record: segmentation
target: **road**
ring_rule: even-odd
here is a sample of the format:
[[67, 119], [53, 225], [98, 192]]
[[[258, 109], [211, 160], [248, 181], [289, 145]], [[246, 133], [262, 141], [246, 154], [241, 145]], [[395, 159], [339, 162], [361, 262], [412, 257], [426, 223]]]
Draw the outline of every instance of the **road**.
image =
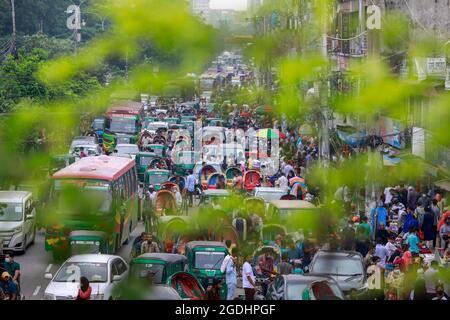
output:
[[[61, 262], [56, 262], [53, 260], [51, 252], [46, 252], [44, 247], [45, 237], [45, 231], [42, 229], [36, 236], [35, 243], [27, 248], [26, 254], [17, 254], [15, 260], [21, 265], [21, 285], [22, 295], [24, 295], [26, 300], [42, 300], [44, 295], [45, 290], [50, 281], [44, 278], [45, 273], [51, 273], [54, 275], [61, 265]], [[127, 245], [122, 246], [117, 254], [124, 258], [128, 263], [130, 260], [131, 246], [134, 240], [144, 229], [143, 224], [139, 222], [139, 225], [135, 228]], [[243, 295], [242, 283], [239, 274], [238, 284], [238, 288], [236, 291], [236, 295]], [[198, 199], [195, 202], [195, 207], [189, 209], [188, 215], [191, 215], [195, 212], [198, 205]]]
[[[45, 289], [50, 281], [44, 278], [44, 273], [50, 273], [54, 274], [62, 264], [59, 262], [55, 262], [52, 257], [51, 252], [46, 252], [44, 248], [44, 243], [45, 239], [44, 230], [41, 230], [36, 236], [35, 243], [29, 247], [24, 255], [17, 254], [15, 259], [21, 266], [21, 287], [22, 293], [27, 300], [39, 300], [43, 299]], [[136, 236], [140, 234], [144, 229], [141, 223], [133, 232], [128, 245], [124, 245], [119, 251], [118, 254], [128, 262], [130, 257], [131, 245]]]

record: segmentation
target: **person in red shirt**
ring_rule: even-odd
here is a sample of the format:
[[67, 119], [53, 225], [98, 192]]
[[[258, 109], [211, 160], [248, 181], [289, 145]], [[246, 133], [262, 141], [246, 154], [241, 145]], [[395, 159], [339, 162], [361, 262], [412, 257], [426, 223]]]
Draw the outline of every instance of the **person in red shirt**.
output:
[[80, 287], [78, 291], [78, 295], [76, 300], [90, 300], [92, 289], [89, 284], [89, 280], [85, 277], [80, 277]]

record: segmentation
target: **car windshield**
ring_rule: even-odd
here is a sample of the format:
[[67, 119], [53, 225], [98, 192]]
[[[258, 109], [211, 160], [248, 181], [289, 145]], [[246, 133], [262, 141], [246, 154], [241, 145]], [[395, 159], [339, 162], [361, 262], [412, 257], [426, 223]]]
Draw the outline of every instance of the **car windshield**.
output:
[[159, 157], [163, 157], [163, 153], [164, 149], [162, 148], [153, 147], [149, 147], [149, 152], [151, 152], [155, 153], [155, 155]]
[[104, 122], [106, 121], [100, 119], [98, 120], [94, 120], [93, 125], [92, 123], [92, 128], [95, 130], [103, 130], [104, 126]]
[[79, 180], [55, 180], [52, 194], [52, 198], [58, 208], [57, 212], [64, 214], [68, 214], [77, 215], [90, 213], [96, 215], [104, 215], [111, 212], [112, 202], [112, 196], [109, 183], [101, 181]]
[[116, 148], [118, 152], [118, 154], [137, 154], [139, 152], [139, 148], [136, 146], [117, 146]]
[[153, 156], [142, 156], [140, 159], [140, 165], [143, 166], [148, 166], [154, 158]]
[[[289, 282], [287, 285], [287, 300], [303, 300], [303, 296], [304, 290], [308, 288], [309, 283], [303, 282]], [[340, 291], [336, 285], [328, 283], [328, 284], [335, 296], [342, 299], [343, 298], [340, 292]]]
[[194, 267], [198, 269], [220, 269], [221, 265], [222, 262], [225, 256], [225, 252], [202, 251], [200, 252], [196, 252], [195, 255], [195, 265]]
[[80, 278], [80, 277], [84, 276], [88, 279], [90, 283], [103, 283], [108, 281], [107, 263], [79, 262], [66, 262], [60, 270], [55, 277], [54, 282], [71, 282], [78, 283]]
[[155, 185], [157, 184], [161, 184], [167, 181], [168, 181], [169, 177], [167, 174], [150, 174], [149, 177], [149, 183]]
[[[94, 156], [99, 155], [98, 149], [93, 147], [83, 147], [83, 151], [89, 156]], [[74, 149], [73, 147], [72, 155], [79, 155], [81, 152], [81, 147], [75, 147]]]
[[280, 200], [280, 199], [282, 196], [287, 194], [286, 192], [278, 191], [273, 192], [269, 191], [257, 191], [255, 195], [255, 196], [263, 199], [267, 202], [275, 200]]
[[167, 129], [166, 126], [161, 125], [161, 124], [150, 123], [146, 126], [146, 130], [147, 129], [151, 131], [157, 131], [158, 129], [162, 129], [166, 130]]
[[132, 269], [131, 270], [132, 276], [136, 277], [137, 278], [146, 278], [153, 277], [153, 281], [156, 285], [162, 283], [163, 274], [164, 270], [164, 265], [159, 264], [147, 263], [137, 263], [132, 265]]
[[100, 241], [88, 240], [72, 240], [71, 243], [71, 255], [86, 254], [95, 254], [100, 253]]
[[318, 274], [325, 274], [334, 275], [349, 276], [363, 274], [362, 265], [360, 259], [355, 257], [337, 256], [319, 255], [315, 261], [311, 271]]
[[23, 217], [23, 207], [21, 203], [2, 203], [4, 202], [0, 203], [0, 221], [22, 221]]
[[137, 131], [136, 119], [133, 117], [113, 117], [110, 124], [110, 131], [116, 133], [136, 133]]

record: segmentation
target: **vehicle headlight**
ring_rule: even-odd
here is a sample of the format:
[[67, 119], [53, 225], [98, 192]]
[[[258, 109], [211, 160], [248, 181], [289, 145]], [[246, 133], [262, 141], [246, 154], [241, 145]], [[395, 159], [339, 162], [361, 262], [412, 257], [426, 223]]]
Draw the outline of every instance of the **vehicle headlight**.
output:
[[56, 300], [56, 298], [54, 294], [49, 293], [45, 293], [43, 299], [46, 300]]
[[13, 232], [15, 233], [19, 233], [22, 232], [22, 226], [18, 226], [20, 227], [16, 227]]

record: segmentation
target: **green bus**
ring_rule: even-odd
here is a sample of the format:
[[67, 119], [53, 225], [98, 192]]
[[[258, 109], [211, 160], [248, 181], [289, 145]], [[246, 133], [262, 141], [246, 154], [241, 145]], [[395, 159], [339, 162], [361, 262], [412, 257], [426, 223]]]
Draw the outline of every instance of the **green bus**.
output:
[[106, 242], [110, 248], [109, 252], [116, 252], [124, 244], [128, 243], [130, 235], [136, 226], [140, 215], [138, 201], [138, 184], [137, 169], [135, 161], [129, 158], [101, 156], [83, 158], [71, 165], [55, 173], [52, 177], [52, 184], [50, 194], [50, 203], [47, 207], [45, 245], [46, 251], [52, 251], [54, 258], [64, 257], [70, 250], [70, 235], [72, 231], [88, 230], [95, 231], [102, 231], [108, 236]]

